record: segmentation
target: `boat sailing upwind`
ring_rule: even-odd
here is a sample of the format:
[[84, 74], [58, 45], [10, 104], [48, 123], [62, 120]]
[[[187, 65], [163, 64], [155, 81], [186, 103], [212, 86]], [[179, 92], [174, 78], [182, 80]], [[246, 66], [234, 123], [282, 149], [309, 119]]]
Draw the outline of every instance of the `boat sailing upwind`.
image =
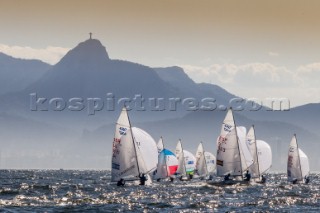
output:
[[153, 178], [158, 180], [160, 179], [164, 179], [173, 176], [176, 172], [178, 168], [178, 160], [175, 155], [174, 153], [169, 150], [164, 148], [163, 138], [161, 137], [157, 145], [158, 151], [159, 153], [158, 158], [158, 162], [156, 172], [155, 170]]
[[256, 140], [255, 131], [255, 129], [253, 125], [249, 130], [247, 136], [247, 144], [248, 146], [253, 159], [253, 164], [250, 168], [251, 177], [256, 181], [261, 181], [261, 175], [263, 174], [271, 168], [272, 162], [272, 155], [271, 148], [269, 144], [262, 140]]
[[198, 147], [197, 149], [196, 156], [196, 168], [195, 170], [197, 174], [200, 178], [201, 177], [213, 176], [213, 174], [215, 170], [216, 165], [216, 161], [215, 156], [211, 153], [204, 151], [204, 148], [202, 142], [201, 142]]
[[[244, 170], [249, 168], [253, 162], [252, 157], [248, 153], [245, 143], [245, 129], [241, 128], [237, 130], [234, 119], [232, 110], [229, 109], [223, 122], [220, 135], [217, 141], [217, 176], [223, 177], [229, 174], [230, 176], [235, 178], [238, 180], [243, 180], [243, 176]], [[241, 135], [238, 138], [238, 132]]]
[[180, 138], [179, 140], [176, 147], [175, 153], [178, 160], [178, 169], [176, 173], [181, 177], [179, 178], [188, 178], [194, 174], [195, 164], [196, 159], [195, 158], [193, 154], [188, 151], [183, 149], [182, 144]]
[[156, 169], [157, 159], [157, 149], [156, 144], [150, 135], [141, 129], [133, 127], [132, 129], [127, 111], [128, 110], [124, 107], [121, 112], [116, 124], [115, 134], [113, 142], [111, 178], [111, 182], [116, 182], [121, 179], [128, 180], [138, 180], [140, 175], [143, 174], [147, 175], [148, 174]]
[[288, 181], [295, 182], [295, 181], [299, 182], [303, 182], [309, 175], [309, 161], [307, 156], [298, 146], [296, 135], [294, 135], [290, 143], [288, 155], [287, 169]]

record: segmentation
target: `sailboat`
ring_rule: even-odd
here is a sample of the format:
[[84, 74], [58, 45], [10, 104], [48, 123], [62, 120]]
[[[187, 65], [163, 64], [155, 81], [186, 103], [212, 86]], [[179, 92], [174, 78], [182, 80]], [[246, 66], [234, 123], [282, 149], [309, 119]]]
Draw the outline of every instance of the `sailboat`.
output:
[[257, 182], [261, 182], [261, 175], [268, 171], [271, 167], [272, 163], [272, 153], [271, 148], [268, 143], [262, 140], [256, 140], [255, 131], [255, 129], [253, 125], [248, 132], [247, 137], [247, 145], [253, 158], [253, 164], [250, 168], [250, 172], [253, 179]]
[[[128, 116], [127, 109], [124, 107], [121, 112], [116, 124], [115, 134], [113, 142], [112, 157], [111, 182], [117, 182], [121, 179], [129, 181], [139, 180], [139, 176], [143, 174], [147, 175], [156, 169], [157, 161], [157, 148], [155, 142], [150, 135], [143, 130], [135, 127], [131, 127], [131, 124]], [[151, 179], [149, 176], [148, 181], [150, 184]]]
[[200, 178], [204, 178], [210, 176], [212, 177], [215, 170], [216, 164], [216, 159], [214, 155], [212, 153], [204, 151], [204, 148], [202, 142], [201, 142], [198, 147], [197, 149], [196, 156], [196, 170], [195, 168], [196, 173]]
[[309, 170], [309, 161], [307, 156], [298, 146], [296, 135], [294, 135], [291, 141], [289, 148], [288, 156], [287, 169], [288, 181], [295, 183], [296, 182], [304, 182], [304, 180], [307, 180], [310, 171]]
[[175, 155], [174, 153], [169, 150], [164, 148], [163, 138], [161, 137], [158, 142], [157, 145], [159, 155], [158, 156], [158, 161], [157, 168], [154, 172], [153, 175], [153, 179], [155, 179], [159, 181], [161, 179], [165, 179], [169, 177], [172, 177], [176, 172], [178, 168], [178, 160]]
[[178, 160], [175, 155], [174, 153], [167, 149], [163, 149], [159, 154], [158, 159], [158, 163], [156, 172], [153, 178], [158, 180], [161, 179], [165, 179], [174, 175], [176, 172], [178, 168]]
[[181, 180], [187, 180], [194, 175], [195, 163], [196, 160], [193, 154], [188, 151], [183, 149], [182, 144], [180, 138], [177, 144], [175, 153], [178, 160], [178, 168], [176, 173], [179, 175]]
[[243, 174], [245, 170], [249, 168], [253, 162], [253, 160], [248, 153], [246, 149], [245, 140], [246, 135], [245, 128], [241, 127], [237, 129], [235, 123], [233, 115], [232, 109], [230, 108], [227, 113], [222, 125], [220, 136], [218, 137], [217, 144], [217, 176], [224, 177], [227, 175], [231, 178], [235, 178], [237, 180], [225, 181], [223, 182], [227, 184], [232, 184], [243, 181]]

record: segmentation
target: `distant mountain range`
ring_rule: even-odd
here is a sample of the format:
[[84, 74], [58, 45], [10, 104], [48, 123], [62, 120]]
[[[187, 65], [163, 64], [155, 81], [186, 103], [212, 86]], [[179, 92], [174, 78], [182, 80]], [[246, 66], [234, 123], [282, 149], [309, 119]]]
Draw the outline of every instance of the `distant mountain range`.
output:
[[0, 53], [0, 95], [8, 93], [22, 90], [42, 77], [51, 66], [45, 63], [38, 60], [27, 60], [14, 58], [10, 56]]
[[[81, 43], [65, 55], [57, 64], [52, 66], [36, 60], [23, 60], [0, 54], [0, 85], [1, 89], [0, 104], [0, 143], [3, 148], [1, 152], [1, 167], [18, 167], [31, 168], [23, 160], [27, 156], [30, 161], [40, 159], [42, 163], [36, 167], [89, 168], [110, 168], [110, 154], [114, 128], [114, 124], [119, 114], [120, 106], [114, 111], [100, 110], [94, 115], [88, 115], [87, 109], [80, 112], [67, 110], [59, 111], [49, 110], [31, 111], [31, 101], [30, 94], [36, 93], [37, 97], [52, 98], [60, 98], [67, 101], [75, 97], [84, 98], [84, 105], [88, 104], [87, 98], [101, 98], [105, 101], [107, 93], [112, 93], [116, 99], [123, 98], [132, 98], [139, 93], [145, 98], [163, 98], [167, 100], [171, 98], [193, 98], [199, 101], [204, 98], [215, 98], [217, 107], [221, 105], [228, 106], [229, 100], [238, 97], [216, 85], [202, 83], [198, 84], [188, 77], [182, 68], [178, 67], [154, 68], [126, 61], [110, 59], [105, 47], [97, 39], [90, 39]], [[256, 112], [246, 111], [240, 111], [236, 113], [236, 123], [248, 127], [255, 123], [258, 138], [263, 139], [270, 143], [274, 152], [274, 169], [285, 170], [287, 148], [293, 133], [297, 133], [300, 145], [312, 159], [310, 163], [313, 169], [320, 169], [318, 155], [320, 135], [318, 129], [320, 122], [320, 104], [308, 104], [287, 111], [279, 112], [271, 112], [264, 109]], [[179, 137], [183, 139], [184, 146], [194, 152], [199, 142], [204, 141], [205, 145], [211, 152], [215, 153], [215, 142], [221, 126], [222, 121], [226, 111], [219, 108], [213, 111], [188, 111], [179, 103], [176, 111], [151, 111], [150, 105], [146, 107], [146, 111], [133, 110], [129, 112], [132, 124], [141, 127], [152, 134], [157, 139], [162, 135], [169, 148], [173, 148]], [[47, 151], [48, 146], [54, 153]], [[20, 155], [13, 155], [14, 151]], [[29, 154], [24, 153], [28, 150]]]

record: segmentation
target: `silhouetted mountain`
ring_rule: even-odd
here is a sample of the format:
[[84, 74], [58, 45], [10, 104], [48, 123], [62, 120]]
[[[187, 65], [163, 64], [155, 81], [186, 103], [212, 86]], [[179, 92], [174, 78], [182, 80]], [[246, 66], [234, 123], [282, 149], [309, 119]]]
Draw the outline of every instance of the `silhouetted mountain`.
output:
[[171, 67], [161, 68], [154, 68], [154, 69], [160, 77], [174, 87], [178, 89], [183, 93], [185, 97], [190, 97], [199, 99], [206, 98], [212, 98], [216, 99], [216, 103], [220, 105], [221, 104], [228, 105], [229, 100], [236, 97], [235, 95], [231, 94], [222, 88], [216, 85], [204, 83], [197, 84], [186, 74], [182, 68], [175, 66]]
[[244, 115], [254, 120], [275, 121], [284, 122], [292, 124], [300, 127], [313, 133], [318, 135], [320, 138], [320, 134], [318, 130], [320, 125], [320, 117], [318, 116], [320, 112], [320, 103], [314, 103], [312, 104], [308, 104], [289, 109], [290, 110], [284, 111], [277, 111], [279, 110], [271, 111], [262, 110], [255, 112], [244, 112]]
[[[139, 126], [152, 134], [157, 140], [160, 135], [164, 137], [166, 146], [173, 149], [178, 139], [182, 138], [185, 148], [194, 152], [199, 142], [204, 140], [206, 148], [210, 151], [215, 152], [215, 144], [225, 113], [219, 105], [229, 106], [229, 100], [237, 97], [216, 85], [202, 83], [197, 84], [185, 74], [182, 68], [177, 67], [159, 68], [153, 68], [130, 62], [111, 59], [103, 45], [97, 39], [90, 39], [81, 43], [65, 55], [60, 62], [53, 66], [41, 76], [31, 78], [29, 86], [18, 86], [21, 90], [0, 96], [0, 104], [0, 117], [0, 141], [4, 144], [11, 143], [2, 154], [9, 161], [14, 165], [14, 152], [17, 146], [22, 153], [19, 158], [25, 159], [24, 149], [33, 153], [29, 159], [39, 158], [37, 152], [46, 154], [41, 156], [42, 168], [55, 166], [67, 159], [68, 167], [89, 168], [107, 168], [111, 165], [105, 161], [106, 156], [110, 154], [114, 128], [121, 106], [109, 111], [106, 108], [107, 93], [113, 93], [115, 102], [122, 98], [132, 98], [139, 93], [145, 98], [163, 98], [167, 100], [171, 98], [193, 98], [199, 101], [204, 98], [216, 98], [217, 109], [213, 111], [198, 111], [186, 110], [179, 101], [177, 109], [169, 110], [168, 105], [162, 110], [152, 111], [150, 106], [146, 105], [146, 111], [139, 111], [137, 105], [126, 104], [136, 109], [129, 112], [133, 126]], [[300, 147], [312, 158], [311, 167], [316, 169], [319, 161], [315, 150], [319, 150], [318, 142], [320, 137], [317, 128], [319, 124], [319, 104], [312, 104], [292, 109], [288, 112], [268, 112], [264, 109], [256, 112], [248, 111], [243, 111], [236, 113], [236, 121], [238, 125], [244, 125], [248, 128], [255, 123], [258, 138], [266, 140], [273, 147], [274, 157], [274, 169], [284, 169], [287, 155], [287, 148], [293, 133], [297, 133]], [[104, 103], [104, 109], [98, 110], [94, 116], [88, 116], [88, 98], [100, 98]], [[68, 110], [71, 98], [82, 98], [84, 107], [81, 112]], [[37, 98], [46, 98], [45, 109], [33, 110], [32, 99], [30, 94], [37, 94]], [[51, 98], [61, 98], [66, 105], [64, 110], [51, 110], [55, 106], [48, 103]], [[20, 70], [9, 77], [4, 80], [18, 78]], [[54, 155], [57, 160], [54, 164], [50, 159]], [[57, 155], [50, 152], [47, 148], [56, 150]], [[9, 66], [8, 70], [13, 69], [15, 65]], [[40, 65], [38, 72], [41, 72]], [[49, 66], [44, 64], [44, 68]]]
[[151, 68], [142, 65], [124, 61], [110, 59], [106, 50], [98, 40], [94, 39], [90, 39], [81, 43], [76, 47], [68, 52], [56, 65], [52, 67], [46, 75], [38, 81], [29, 86], [26, 91], [31, 92], [35, 92], [48, 98], [57, 96], [66, 98], [75, 97], [105, 97], [106, 93], [111, 92], [117, 97], [131, 97], [136, 94], [141, 94], [146, 97], [168, 96], [170, 93], [170, 86], [166, 85]]
[[0, 53], [0, 95], [12, 92], [19, 91], [25, 88], [45, 74], [45, 73], [51, 66], [45, 63], [38, 60], [33, 60], [19, 59]]

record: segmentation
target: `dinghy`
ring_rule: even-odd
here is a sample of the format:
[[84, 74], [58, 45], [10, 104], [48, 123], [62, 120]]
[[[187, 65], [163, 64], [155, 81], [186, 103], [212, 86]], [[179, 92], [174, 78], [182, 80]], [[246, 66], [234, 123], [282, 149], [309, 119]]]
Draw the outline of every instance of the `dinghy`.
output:
[[266, 172], [271, 168], [272, 162], [272, 153], [271, 148], [267, 142], [260, 140], [256, 140], [255, 131], [254, 126], [252, 126], [248, 132], [247, 137], [247, 145], [249, 149], [253, 159], [253, 164], [250, 168], [250, 172], [252, 177], [255, 181], [259, 183], [263, 183], [264, 182], [261, 177]]
[[[217, 176], [224, 177], [228, 177], [232, 178], [232, 179], [217, 183], [213, 183], [209, 182], [209, 184], [216, 185], [242, 184], [248, 184], [248, 181], [243, 181], [243, 177], [244, 169], [246, 169], [253, 163], [253, 159], [248, 155], [248, 151], [245, 144], [245, 129], [241, 128], [237, 130], [234, 119], [233, 114], [231, 109], [229, 109], [223, 122], [220, 135], [217, 140], [217, 158], [216, 162], [217, 166]], [[238, 138], [238, 132], [241, 135]]]
[[211, 153], [204, 151], [204, 148], [202, 142], [201, 142], [198, 147], [197, 149], [196, 156], [196, 166], [195, 173], [201, 178], [207, 178], [211, 179], [214, 174], [215, 169], [216, 165], [216, 160], [215, 156]]
[[163, 149], [160, 153], [158, 157], [158, 161], [157, 170], [155, 171], [154, 178], [155, 179], [157, 180], [164, 179], [171, 177], [175, 174], [178, 168], [178, 160], [175, 155], [174, 153], [167, 149]]
[[157, 168], [153, 173], [153, 179], [160, 181], [161, 179], [172, 178], [174, 177], [171, 177], [175, 174], [178, 168], [178, 160], [175, 155], [174, 153], [169, 150], [164, 148], [163, 138], [161, 137], [159, 140], [158, 144], [157, 142], [158, 153], [159, 151], [158, 159]]
[[193, 154], [186, 150], [183, 150], [183, 149], [181, 141], [180, 139], [177, 144], [175, 153], [178, 160], [178, 168], [176, 173], [179, 177], [180, 175], [180, 180], [188, 180], [193, 177], [195, 166], [195, 162], [196, 160]]
[[294, 135], [292, 139], [289, 147], [288, 158], [287, 167], [287, 171], [288, 181], [290, 182], [297, 183], [301, 183], [306, 181], [309, 177], [309, 161], [307, 156], [298, 146], [296, 135]]
[[[128, 181], [132, 181], [139, 180], [139, 176], [143, 174], [148, 176], [148, 174], [152, 172], [156, 169], [157, 161], [157, 148], [155, 142], [150, 135], [141, 129], [135, 127], [131, 127], [130, 121], [128, 115], [126, 108], [124, 107], [121, 112], [116, 124], [115, 134], [113, 142], [112, 164], [111, 175], [111, 182], [117, 182], [121, 179]], [[148, 177], [146, 183], [150, 183], [151, 179], [152, 178]]]

